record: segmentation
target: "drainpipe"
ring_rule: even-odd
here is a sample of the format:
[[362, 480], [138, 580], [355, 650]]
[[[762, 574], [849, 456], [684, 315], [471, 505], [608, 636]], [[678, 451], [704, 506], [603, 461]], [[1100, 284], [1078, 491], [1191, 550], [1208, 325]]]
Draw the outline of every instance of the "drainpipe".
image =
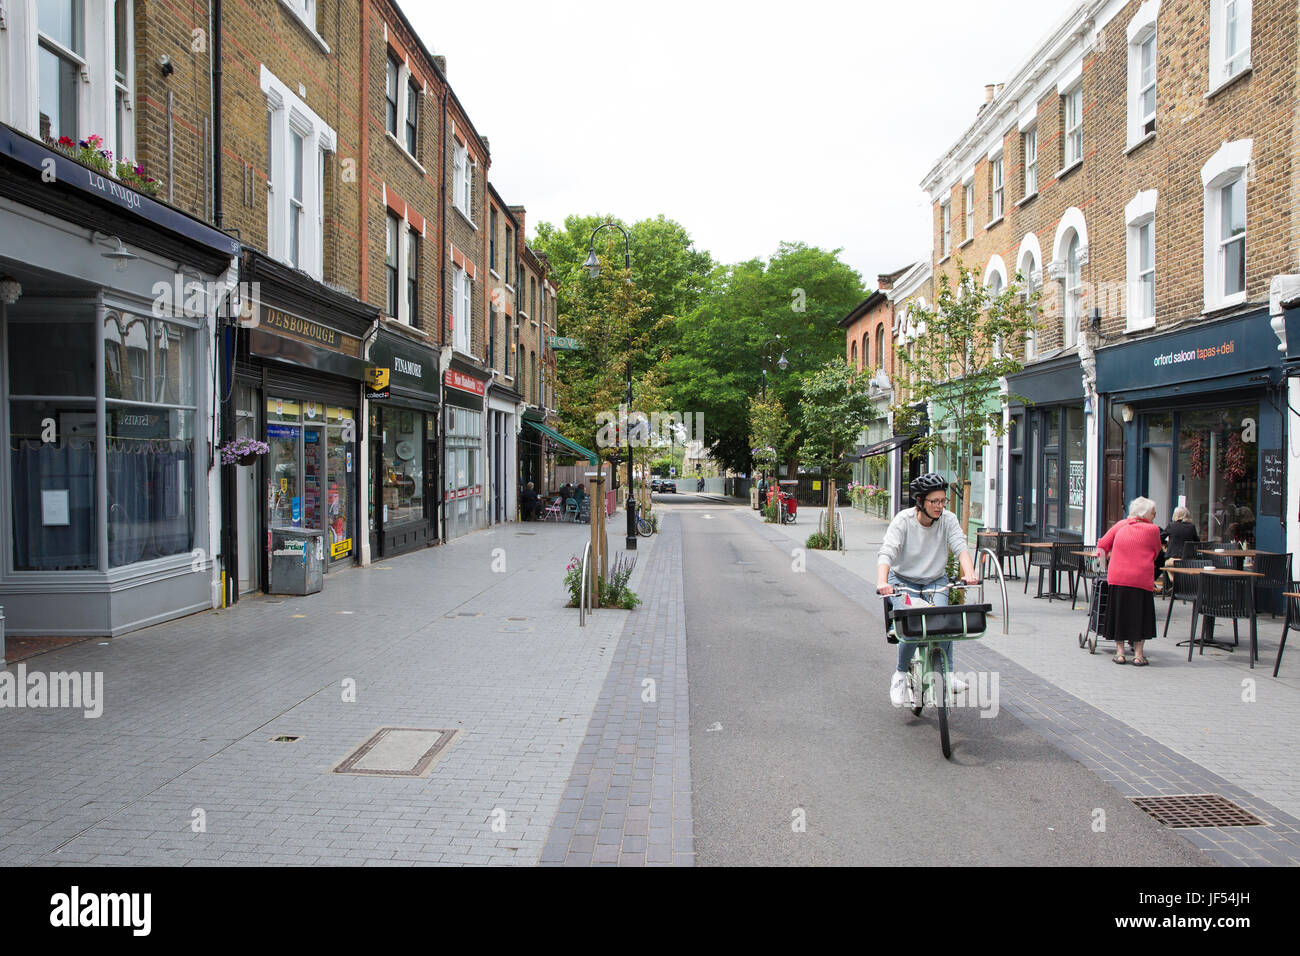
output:
[[222, 176], [223, 172], [222, 151], [223, 147], [222, 98], [222, 56], [223, 0], [214, 0], [212, 11], [213, 26], [212, 31], [211, 57], [212, 67], [211, 93], [213, 122], [212, 151], [214, 223], [219, 230], [224, 228]]
[[[439, 196], [439, 249], [437, 273], [439, 277], [438, 308], [438, 342], [440, 346], [445, 346], [445, 290], [447, 250], [445, 225], [446, 185], [446, 141], [448, 84], [444, 76], [440, 76], [443, 86], [440, 119]], [[446, 424], [445, 407], [445, 387], [440, 380], [439, 391], [443, 399], [439, 406], [438, 453], [438, 490], [439, 540], [446, 543], [445, 470], [446, 466], [445, 441]], [[440, 367], [440, 377], [446, 373]]]

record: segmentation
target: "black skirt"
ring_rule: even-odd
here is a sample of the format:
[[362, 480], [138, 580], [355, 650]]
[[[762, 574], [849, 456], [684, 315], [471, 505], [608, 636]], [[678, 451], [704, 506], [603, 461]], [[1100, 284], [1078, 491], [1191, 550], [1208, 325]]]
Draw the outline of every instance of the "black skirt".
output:
[[1104, 628], [1104, 639], [1114, 641], [1145, 641], [1154, 639], [1156, 635], [1156, 622], [1153, 591], [1125, 586], [1109, 585], [1107, 596], [1107, 604]]

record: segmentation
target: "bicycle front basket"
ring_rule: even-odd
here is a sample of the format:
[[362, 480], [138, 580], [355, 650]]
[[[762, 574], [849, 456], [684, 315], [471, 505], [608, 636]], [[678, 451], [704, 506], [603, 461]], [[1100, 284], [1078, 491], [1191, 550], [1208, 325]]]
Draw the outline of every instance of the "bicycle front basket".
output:
[[927, 638], [961, 636], [980, 636], [987, 628], [987, 614], [992, 608], [991, 604], [927, 607], [910, 607], [896, 608], [892, 611], [898, 632], [904, 640], [919, 641]]

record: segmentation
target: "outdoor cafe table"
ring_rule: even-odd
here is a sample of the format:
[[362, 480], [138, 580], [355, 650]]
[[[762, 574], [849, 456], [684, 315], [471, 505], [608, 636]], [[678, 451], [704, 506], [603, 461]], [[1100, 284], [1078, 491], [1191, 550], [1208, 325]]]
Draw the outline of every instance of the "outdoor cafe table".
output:
[[1227, 558], [1233, 561], [1233, 565], [1235, 569], [1241, 570], [1245, 558], [1257, 555], [1271, 555], [1277, 553], [1255, 549], [1199, 549], [1198, 553], [1212, 558], [1217, 556]]
[[[1049, 569], [1050, 585], [1050, 592], [1046, 595], [1040, 593], [1035, 595], [1036, 599], [1044, 597], [1066, 599], [1072, 596], [1067, 593], [1059, 591], [1057, 587], [1060, 570], [1054, 558]], [[1056, 542], [1024, 542], [1022, 546], [1028, 549], [1043, 548], [1054, 549]]]
[[[1256, 572], [1232, 569], [1166, 566], [1165, 570], [1175, 574], [1189, 575], [1210, 574], [1221, 576], [1246, 577], [1263, 577], [1264, 575]], [[1189, 642], [1178, 642], [1175, 646], [1199, 645], [1216, 647], [1225, 650], [1232, 651], [1234, 646], [1214, 641], [1215, 617], [1205, 616], [1202, 622], [1202, 635], [1200, 639], [1193, 637], [1189, 638]], [[1189, 655], [1192, 648], [1189, 646]]]

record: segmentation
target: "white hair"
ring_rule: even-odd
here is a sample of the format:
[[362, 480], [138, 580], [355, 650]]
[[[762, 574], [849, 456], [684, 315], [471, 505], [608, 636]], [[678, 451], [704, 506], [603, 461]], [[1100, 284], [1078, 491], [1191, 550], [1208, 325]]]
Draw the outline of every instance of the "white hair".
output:
[[1128, 515], [1130, 518], [1153, 517], [1156, 511], [1156, 505], [1154, 501], [1145, 497], [1137, 497], [1129, 504]]
[[1190, 511], [1186, 507], [1180, 506], [1175, 508], [1172, 514], [1172, 521], [1190, 521], [1191, 517]]

